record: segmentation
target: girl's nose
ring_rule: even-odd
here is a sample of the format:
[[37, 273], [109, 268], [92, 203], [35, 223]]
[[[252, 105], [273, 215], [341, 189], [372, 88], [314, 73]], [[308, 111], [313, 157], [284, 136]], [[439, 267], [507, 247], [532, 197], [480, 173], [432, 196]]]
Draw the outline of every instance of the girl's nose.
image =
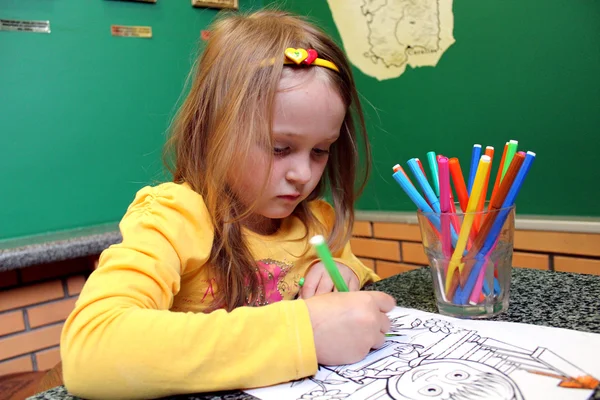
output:
[[291, 162], [290, 166], [286, 175], [286, 179], [291, 182], [302, 184], [306, 184], [310, 181], [312, 174], [310, 164], [310, 160], [297, 158]]

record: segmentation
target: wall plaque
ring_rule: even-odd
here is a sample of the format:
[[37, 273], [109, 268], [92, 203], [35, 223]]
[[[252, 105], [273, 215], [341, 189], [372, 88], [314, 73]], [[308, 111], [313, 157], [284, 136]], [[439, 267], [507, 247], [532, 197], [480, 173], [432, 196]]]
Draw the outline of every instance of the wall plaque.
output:
[[232, 9], [237, 10], [239, 7], [238, 0], [192, 0], [192, 6], [197, 7], [204, 7], [224, 9]]
[[152, 28], [149, 26], [131, 26], [115, 25], [111, 25], [111, 32], [113, 36], [131, 37], [144, 38], [152, 38]]
[[27, 32], [46, 33], [50, 33], [50, 25], [49, 21], [18, 20], [0, 19], [0, 30], [5, 31], [18, 31]]

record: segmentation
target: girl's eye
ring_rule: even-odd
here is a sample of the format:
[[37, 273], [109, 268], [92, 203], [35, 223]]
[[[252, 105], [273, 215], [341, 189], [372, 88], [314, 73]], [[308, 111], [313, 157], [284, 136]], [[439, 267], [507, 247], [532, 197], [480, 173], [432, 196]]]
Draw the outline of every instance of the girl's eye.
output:
[[274, 153], [274, 155], [279, 156], [286, 154], [289, 150], [289, 147], [274, 147], [273, 151]]
[[315, 148], [313, 151], [317, 156], [322, 156], [327, 155], [329, 154], [329, 150], [327, 150]]

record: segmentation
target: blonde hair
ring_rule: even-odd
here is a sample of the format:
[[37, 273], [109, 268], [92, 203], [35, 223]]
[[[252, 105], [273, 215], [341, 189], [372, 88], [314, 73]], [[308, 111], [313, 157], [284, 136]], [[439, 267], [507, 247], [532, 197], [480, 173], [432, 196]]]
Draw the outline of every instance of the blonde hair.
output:
[[[172, 126], [171, 136], [165, 148], [165, 162], [172, 173], [174, 182], [186, 182], [198, 193], [202, 195], [214, 225], [214, 239], [211, 257], [212, 271], [218, 287], [214, 306], [229, 309], [256, 302], [261, 283], [256, 270], [256, 263], [243, 237], [241, 221], [252, 211], [250, 206], [241, 204], [228, 184], [237, 165], [243, 165], [249, 151], [257, 142], [272, 149], [271, 126], [274, 99], [282, 75], [285, 48], [314, 48], [321, 58], [331, 61], [339, 68], [339, 73], [316, 65], [310, 68], [323, 68], [331, 85], [338, 92], [348, 109], [337, 141], [331, 146], [329, 159], [324, 173], [318, 185], [308, 198], [299, 204], [294, 213], [310, 230], [319, 226], [307, 203], [322, 196], [329, 186], [336, 217], [328, 241], [333, 252], [340, 250], [349, 239], [354, 217], [354, 199], [362, 192], [369, 173], [370, 153], [362, 111], [349, 65], [342, 50], [325, 34], [302, 18], [281, 11], [263, 10], [250, 14], [228, 14], [216, 19], [210, 28], [210, 37], [192, 72], [193, 78], [189, 93], [179, 110]], [[359, 129], [365, 161], [362, 179], [356, 180], [359, 153], [355, 124]], [[263, 61], [276, 58], [272, 65]]]

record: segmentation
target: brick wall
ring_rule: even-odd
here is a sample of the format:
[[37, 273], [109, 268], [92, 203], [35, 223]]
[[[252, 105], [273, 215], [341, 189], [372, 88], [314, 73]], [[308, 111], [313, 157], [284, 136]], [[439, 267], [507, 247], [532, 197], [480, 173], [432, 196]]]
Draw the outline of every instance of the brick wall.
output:
[[65, 262], [34, 266], [22, 269], [0, 272], [0, 376], [11, 373], [30, 371], [44, 371], [52, 368], [60, 361], [59, 346], [60, 333], [65, 319], [71, 311], [87, 277], [93, 268], [93, 260], [87, 258], [70, 260]]
[[[600, 275], [600, 234], [592, 234], [560, 232], [516, 230], [514, 247], [513, 266], [520, 267]], [[383, 278], [415, 269], [428, 264], [428, 260], [423, 250], [419, 226], [415, 224], [356, 221], [353, 231], [353, 237], [351, 241], [353, 251], [364, 263], [372, 268]]]

